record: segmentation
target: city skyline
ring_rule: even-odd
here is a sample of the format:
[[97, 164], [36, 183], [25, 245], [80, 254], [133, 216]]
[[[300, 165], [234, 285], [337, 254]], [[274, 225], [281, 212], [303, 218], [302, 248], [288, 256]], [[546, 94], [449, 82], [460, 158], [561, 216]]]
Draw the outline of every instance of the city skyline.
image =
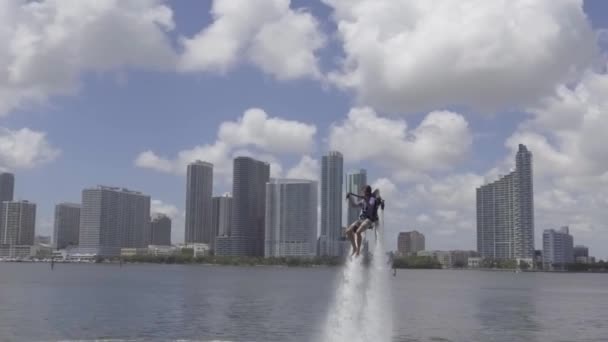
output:
[[[608, 219], [603, 205], [608, 194], [605, 182], [606, 159], [601, 129], [608, 121], [608, 107], [603, 100], [608, 48], [605, 37], [608, 4], [595, 0], [555, 2], [545, 0], [530, 8], [491, 2], [479, 2], [466, 30], [454, 22], [453, 13], [471, 14], [463, 2], [449, 2], [442, 8], [419, 6], [414, 2], [364, 0], [350, 7], [339, 1], [266, 1], [261, 6], [242, 6], [228, 13], [212, 9], [222, 2], [108, 2], [107, 6], [80, 6], [74, 9], [61, 2], [42, 2], [45, 6], [6, 6], [6, 34], [0, 37], [3, 64], [11, 70], [0, 74], [0, 170], [18, 174], [14, 197], [38, 203], [38, 233], [52, 236], [55, 203], [79, 201], [81, 189], [95, 184], [124, 185], [150, 193], [153, 208], [170, 215], [176, 227], [184, 225], [186, 165], [198, 159], [213, 163], [217, 180], [212, 194], [231, 192], [232, 159], [241, 154], [271, 163], [274, 177], [318, 179], [322, 155], [334, 149], [344, 154], [344, 170], [367, 169], [369, 182], [380, 187], [396, 206], [386, 210], [391, 246], [399, 230], [411, 226], [423, 231], [436, 249], [475, 247], [474, 188], [510, 172], [512, 157], [521, 142], [535, 152], [535, 242], [539, 243], [544, 229], [564, 224], [599, 256], [608, 257]], [[412, 12], [412, 18], [362, 16], [371, 8], [382, 8], [389, 13]], [[22, 32], [29, 32], [28, 48], [11, 49], [24, 43]], [[184, 242], [183, 231], [174, 229], [173, 241]], [[356, 32], [373, 32], [379, 33], [358, 41]], [[286, 39], [269, 39], [270, 32], [283, 32]], [[121, 44], [114, 36], [147, 44]], [[241, 18], [248, 30], [235, 29]], [[527, 14], [539, 25], [528, 26]], [[124, 19], [137, 16], [138, 26]], [[258, 16], [257, 9], [273, 15]]]
[[[262, 232], [255, 228], [246, 236], [242, 232], [232, 236], [233, 213], [232, 198], [229, 193], [211, 198], [212, 237], [205, 248], [215, 251], [216, 237], [221, 241], [219, 255], [276, 257], [283, 256], [344, 255], [346, 245], [339, 237], [336, 244], [328, 244], [322, 233], [317, 238], [316, 203], [317, 199], [316, 182], [311, 180], [270, 178], [271, 169], [269, 164], [247, 157], [234, 158], [235, 179], [233, 191], [241, 193], [241, 207], [253, 212], [256, 208], [264, 211], [264, 228]], [[534, 223], [532, 153], [521, 143], [515, 157], [516, 170], [497, 180], [477, 188], [478, 239], [487, 235], [484, 231], [491, 229], [496, 240], [486, 247], [488, 242], [478, 240], [478, 254], [487, 260], [523, 259], [535, 263], [540, 254], [543, 259], [542, 264], [545, 269], [575, 261], [585, 263], [593, 262], [594, 257], [590, 257], [588, 247], [577, 245], [575, 250], [568, 227], [563, 227], [558, 231], [547, 229], [543, 231], [541, 251], [535, 250], [533, 238]], [[60, 203], [55, 206], [55, 226], [53, 236], [47, 239], [57, 249], [80, 247], [80, 230], [84, 232], [83, 248], [78, 248], [78, 253], [92, 253], [104, 256], [117, 256], [118, 250], [171, 245], [171, 219], [163, 213], [150, 213], [150, 197], [140, 192], [118, 187], [98, 186], [83, 190], [83, 201], [86, 205], [86, 219], [80, 222], [80, 204]], [[3, 201], [0, 217], [0, 244], [4, 243], [2, 253], [26, 253], [33, 253], [34, 249], [23, 249], [42, 243], [44, 237], [36, 234], [35, 216], [36, 205], [27, 201]], [[456, 250], [447, 251], [426, 250], [424, 235], [415, 230], [410, 232], [400, 232], [397, 238], [398, 247], [395, 251], [399, 256], [418, 255], [436, 257], [443, 266], [450, 267], [456, 259], [460, 264], [472, 255], [470, 251]], [[185, 192], [199, 191], [186, 197], [198, 197], [213, 186], [208, 184], [196, 190], [197, 183], [206, 183], [213, 178], [213, 165], [199, 160], [188, 166], [189, 181]], [[327, 200], [332, 198], [331, 189], [340, 183], [338, 174], [343, 163], [342, 155], [337, 151], [331, 151], [325, 156], [321, 179], [325, 179]], [[355, 177], [353, 173], [347, 174], [346, 191], [367, 174], [362, 168]], [[140, 219], [144, 216], [131, 212], [134, 208], [150, 215], [150, 220]], [[532, 258], [520, 253], [525, 248], [532, 248]], [[260, 192], [265, 196], [264, 207], [259, 208]], [[490, 222], [484, 212], [492, 208], [493, 213]], [[126, 197], [139, 197], [143, 201], [129, 201]], [[116, 194], [115, 198], [104, 197], [108, 192]], [[522, 241], [522, 236], [532, 237], [532, 241]], [[501, 224], [494, 226], [486, 225], [497, 220]], [[311, 206], [300, 203], [306, 197]], [[493, 249], [495, 254], [487, 255], [488, 248]], [[9, 180], [14, 187], [14, 174]], [[251, 216], [246, 213], [236, 213], [240, 216]], [[96, 247], [90, 242], [99, 239]], [[25, 210], [29, 213], [25, 216], [20, 214]], [[184, 225], [184, 235], [189, 230]], [[204, 168], [198, 171], [193, 166]], [[23, 217], [31, 217], [23, 222]], [[10, 248], [19, 247], [19, 251]]]

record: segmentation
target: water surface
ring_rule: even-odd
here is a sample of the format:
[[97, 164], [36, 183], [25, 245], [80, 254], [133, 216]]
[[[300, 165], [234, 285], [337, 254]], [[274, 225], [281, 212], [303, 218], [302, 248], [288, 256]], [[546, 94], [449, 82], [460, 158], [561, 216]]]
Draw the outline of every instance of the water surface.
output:
[[[57, 264], [53, 272], [47, 264], [0, 263], [0, 341], [45, 341], [111, 339], [154, 341], [175, 340], [222, 341], [312, 341], [321, 334], [341, 272], [340, 268], [232, 267], [189, 265], [112, 265]], [[565, 274], [430, 270], [401, 270], [391, 280], [393, 306], [385, 309], [393, 318], [393, 341], [606, 341], [608, 334], [608, 274]]]

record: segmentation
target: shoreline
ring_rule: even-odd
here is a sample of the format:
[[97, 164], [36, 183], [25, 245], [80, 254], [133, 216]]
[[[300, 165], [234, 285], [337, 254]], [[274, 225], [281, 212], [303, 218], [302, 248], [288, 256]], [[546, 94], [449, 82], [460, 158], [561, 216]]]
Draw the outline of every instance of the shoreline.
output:
[[[131, 265], [195, 265], [204, 266], [235, 267], [265, 267], [288, 268], [330, 268], [343, 266], [345, 263], [331, 264], [326, 263], [312, 264], [307, 264], [271, 263], [268, 264], [260, 263], [236, 262], [229, 263], [225, 262], [219, 262], [215, 263], [190, 261], [191, 262], [164, 262], [142, 261], [130, 261], [108, 260], [97, 262], [95, 260], [87, 261], [77, 261], [57, 260], [53, 262], [50, 260], [14, 260], [0, 259], [0, 263], [15, 263], [38, 264], [42, 263], [47, 264], [55, 263], [56, 264], [89, 264], [112, 265], [118, 265], [122, 266]], [[514, 269], [471, 268], [395, 268], [395, 270], [416, 270], [439, 271], [445, 270], [458, 271], [504, 272], [511, 273], [553, 273], [576, 274], [582, 273], [585, 274], [607, 274], [608, 270], [572, 271], [564, 271], [558, 270], [554, 271], [546, 270], [522, 270], [518, 271]], [[394, 270], [392, 267], [388, 270]]]

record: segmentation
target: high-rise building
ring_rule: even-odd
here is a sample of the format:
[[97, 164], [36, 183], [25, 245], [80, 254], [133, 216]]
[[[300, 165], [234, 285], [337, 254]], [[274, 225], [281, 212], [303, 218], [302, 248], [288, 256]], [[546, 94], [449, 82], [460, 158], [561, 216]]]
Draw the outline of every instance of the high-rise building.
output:
[[516, 157], [516, 169], [507, 175], [500, 177], [497, 181], [482, 186], [476, 189], [477, 213], [477, 249], [483, 258], [500, 259], [525, 259], [534, 260], [534, 222], [533, 187], [532, 154], [524, 145], [520, 144]]
[[343, 157], [341, 153], [336, 151], [330, 151], [328, 154], [322, 157], [321, 184], [321, 233], [318, 250], [319, 255], [330, 256], [340, 256], [343, 252], [342, 216], [343, 192]]
[[152, 219], [150, 225], [150, 238], [149, 245], [170, 246], [171, 244], [171, 219], [167, 216], [163, 214], [156, 214]]
[[399, 233], [398, 238], [398, 253], [404, 256], [411, 255], [425, 250], [425, 236], [417, 231], [413, 231], [409, 232], [403, 232]]
[[64, 249], [69, 246], [77, 246], [79, 242], [80, 220], [80, 214], [81, 208], [80, 204], [64, 203], [60, 203], [55, 206], [54, 230], [53, 237], [53, 244], [56, 249]]
[[232, 214], [229, 237], [220, 236], [216, 238], [216, 255], [244, 256], [264, 256], [264, 250], [266, 187], [270, 174], [270, 165], [265, 162], [259, 161], [249, 157], [236, 157], [233, 163], [233, 187]]
[[202, 243], [211, 244], [214, 237], [212, 225], [212, 205], [211, 201], [213, 188], [213, 165], [208, 162], [197, 161], [188, 165], [187, 172], [186, 207], [185, 240], [186, 243]]
[[120, 255], [120, 248], [142, 248], [148, 245], [149, 241], [150, 215], [150, 197], [141, 193], [122, 188], [100, 186], [83, 190], [82, 195], [81, 220], [79, 238], [79, 251], [86, 253], [92, 253], [103, 256], [115, 256]]
[[[225, 194], [225, 195], [212, 198], [212, 224], [214, 231], [214, 235], [217, 239], [217, 237], [228, 237], [231, 235], [231, 231], [232, 205], [232, 198], [230, 194]], [[211, 249], [215, 251], [215, 238], [211, 245]]]
[[592, 259], [592, 258], [589, 257], [589, 250], [587, 246], [579, 245], [575, 246], [574, 245], [573, 251], [574, 261], [577, 263], [590, 263]]
[[14, 189], [14, 175], [11, 173], [4, 172], [0, 174], [0, 203], [4, 201], [13, 201]]
[[0, 223], [0, 244], [9, 245], [34, 245], [36, 210], [36, 204], [26, 201], [5, 201], [1, 203], [1, 217], [2, 219]]
[[[350, 173], [347, 176], [346, 191], [351, 193], [360, 194], [362, 190], [367, 184], [367, 175], [366, 170], [360, 169], [359, 171]], [[360, 214], [360, 207], [354, 207], [349, 205], [347, 209], [347, 226], [358, 219]]]
[[516, 216], [514, 221], [515, 225], [514, 233], [515, 257], [518, 258], [533, 259], [535, 250], [534, 235], [534, 212], [532, 154], [524, 145], [520, 143], [516, 157], [515, 188], [517, 201], [514, 203], [519, 206], [514, 212], [519, 215], [519, 221]]
[[574, 245], [573, 252], [575, 258], [582, 257], [589, 257], [589, 250], [587, 246], [579, 245], [575, 246]]
[[284, 179], [274, 179], [266, 184], [265, 249], [265, 257], [308, 256], [315, 256], [317, 232], [317, 223], [318, 187], [317, 182], [306, 180]]
[[562, 267], [567, 264], [574, 262], [573, 243], [573, 238], [569, 233], [568, 227], [563, 227], [556, 231], [553, 229], [544, 230], [543, 235], [543, 264], [544, 268]]

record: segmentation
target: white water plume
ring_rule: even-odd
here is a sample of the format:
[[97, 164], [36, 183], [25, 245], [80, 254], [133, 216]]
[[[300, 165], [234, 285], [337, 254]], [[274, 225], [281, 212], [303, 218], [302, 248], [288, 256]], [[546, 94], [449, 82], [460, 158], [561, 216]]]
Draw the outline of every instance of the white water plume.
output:
[[390, 273], [383, 244], [383, 238], [380, 231], [376, 242], [373, 236], [373, 232], [368, 232], [370, 249], [372, 252], [370, 264], [363, 265], [364, 257], [352, 258], [347, 261], [342, 271], [342, 277], [338, 279], [339, 285], [333, 302], [329, 310], [323, 335], [320, 340], [325, 342], [358, 341], [369, 341], [388, 342], [392, 340], [392, 311], [390, 287], [388, 282]]

